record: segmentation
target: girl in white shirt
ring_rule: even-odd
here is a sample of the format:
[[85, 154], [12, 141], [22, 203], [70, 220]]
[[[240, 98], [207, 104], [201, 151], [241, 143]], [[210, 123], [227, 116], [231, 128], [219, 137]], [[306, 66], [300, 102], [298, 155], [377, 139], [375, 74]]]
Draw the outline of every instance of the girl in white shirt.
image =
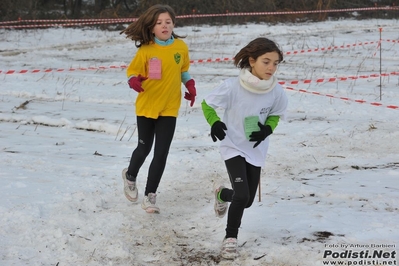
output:
[[[215, 190], [215, 212], [218, 217], [224, 217], [227, 211], [228, 203], [231, 202], [228, 212], [226, 234], [223, 241], [221, 254], [223, 258], [234, 259], [237, 255], [237, 237], [244, 210], [252, 205], [260, 179], [261, 167], [264, 167], [269, 143], [268, 136], [272, 134], [276, 127], [280, 118], [284, 119], [288, 101], [286, 94], [274, 75], [279, 64], [283, 59], [283, 55], [276, 43], [266, 38], [256, 38], [238, 52], [234, 59], [234, 65], [241, 69], [238, 77], [230, 78], [226, 80], [205, 97], [202, 103], [203, 114], [211, 127], [211, 136], [214, 142], [220, 139], [220, 154], [225, 163], [231, 184], [232, 189], [221, 186]], [[217, 114], [216, 108], [224, 109], [223, 121]]]

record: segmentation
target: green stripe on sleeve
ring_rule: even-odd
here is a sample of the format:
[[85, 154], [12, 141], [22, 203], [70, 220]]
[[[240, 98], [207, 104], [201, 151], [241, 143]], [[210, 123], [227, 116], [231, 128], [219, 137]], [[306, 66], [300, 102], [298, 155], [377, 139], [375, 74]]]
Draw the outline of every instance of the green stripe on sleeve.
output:
[[206, 103], [204, 99], [201, 104], [204, 116], [210, 126], [212, 126], [216, 121], [220, 121], [221, 120], [218, 116], [214, 108], [213, 108]]
[[266, 120], [265, 125], [269, 125], [272, 129], [273, 132], [274, 130], [277, 126], [279, 122], [280, 117], [278, 116], [269, 116]]

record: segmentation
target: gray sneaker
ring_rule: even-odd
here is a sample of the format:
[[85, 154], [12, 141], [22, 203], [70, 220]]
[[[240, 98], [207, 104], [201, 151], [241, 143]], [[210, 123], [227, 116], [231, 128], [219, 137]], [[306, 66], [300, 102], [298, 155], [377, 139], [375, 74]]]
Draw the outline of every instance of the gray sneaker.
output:
[[224, 202], [219, 199], [218, 195], [221, 190], [225, 188], [224, 186], [220, 186], [219, 188], [215, 189], [215, 197], [214, 210], [217, 217], [222, 218], [224, 217], [227, 211], [228, 203], [229, 202]]
[[156, 204], [156, 196], [158, 196], [154, 193], [150, 193], [146, 196], [145, 196], [141, 205], [142, 208], [148, 213], [159, 213], [160, 211], [159, 207]]
[[237, 251], [237, 239], [235, 238], [225, 238], [222, 243], [221, 254], [222, 258], [231, 260], [236, 258], [238, 254]]
[[127, 179], [127, 168], [125, 168], [122, 172], [122, 176], [124, 183], [124, 193], [127, 199], [132, 202], [136, 202], [138, 198], [138, 190], [136, 186], [136, 182], [131, 181]]

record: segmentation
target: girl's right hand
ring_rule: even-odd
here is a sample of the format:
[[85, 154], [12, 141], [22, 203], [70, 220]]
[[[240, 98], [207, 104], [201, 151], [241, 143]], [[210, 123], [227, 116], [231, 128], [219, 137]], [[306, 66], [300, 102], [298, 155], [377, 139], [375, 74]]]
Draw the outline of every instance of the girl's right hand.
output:
[[221, 121], [217, 121], [212, 125], [211, 130], [211, 135], [213, 142], [216, 142], [218, 138], [220, 141], [224, 139], [226, 135], [225, 130], [227, 130], [227, 128], [225, 124]]
[[129, 87], [133, 89], [134, 90], [139, 93], [144, 91], [144, 88], [143, 90], [141, 82], [148, 79], [148, 77], [143, 77], [139, 74], [136, 78], [136, 76], [130, 77], [128, 81]]

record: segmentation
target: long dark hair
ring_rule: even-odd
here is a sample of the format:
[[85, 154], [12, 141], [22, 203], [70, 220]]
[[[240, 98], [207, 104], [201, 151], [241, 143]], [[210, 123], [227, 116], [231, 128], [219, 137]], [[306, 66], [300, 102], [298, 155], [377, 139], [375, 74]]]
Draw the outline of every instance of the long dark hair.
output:
[[245, 68], [250, 68], [249, 58], [257, 59], [260, 56], [266, 53], [273, 52], [277, 52], [279, 56], [279, 61], [282, 62], [283, 60], [283, 54], [282, 52], [276, 43], [264, 37], [260, 37], [253, 40], [239, 51], [234, 58], [234, 65], [242, 69]]
[[[172, 20], [173, 24], [175, 24], [176, 18], [175, 12], [169, 5], [165, 5], [157, 4], [147, 9], [137, 20], [130, 24], [127, 28], [120, 32], [120, 34], [126, 34], [126, 37], [136, 42], [135, 43], [136, 47], [139, 47], [143, 45], [148, 44], [155, 41], [152, 31], [156, 24], [159, 16], [162, 13], [168, 13]], [[182, 36], [180, 36], [172, 32], [172, 36], [175, 38], [185, 38]]]

